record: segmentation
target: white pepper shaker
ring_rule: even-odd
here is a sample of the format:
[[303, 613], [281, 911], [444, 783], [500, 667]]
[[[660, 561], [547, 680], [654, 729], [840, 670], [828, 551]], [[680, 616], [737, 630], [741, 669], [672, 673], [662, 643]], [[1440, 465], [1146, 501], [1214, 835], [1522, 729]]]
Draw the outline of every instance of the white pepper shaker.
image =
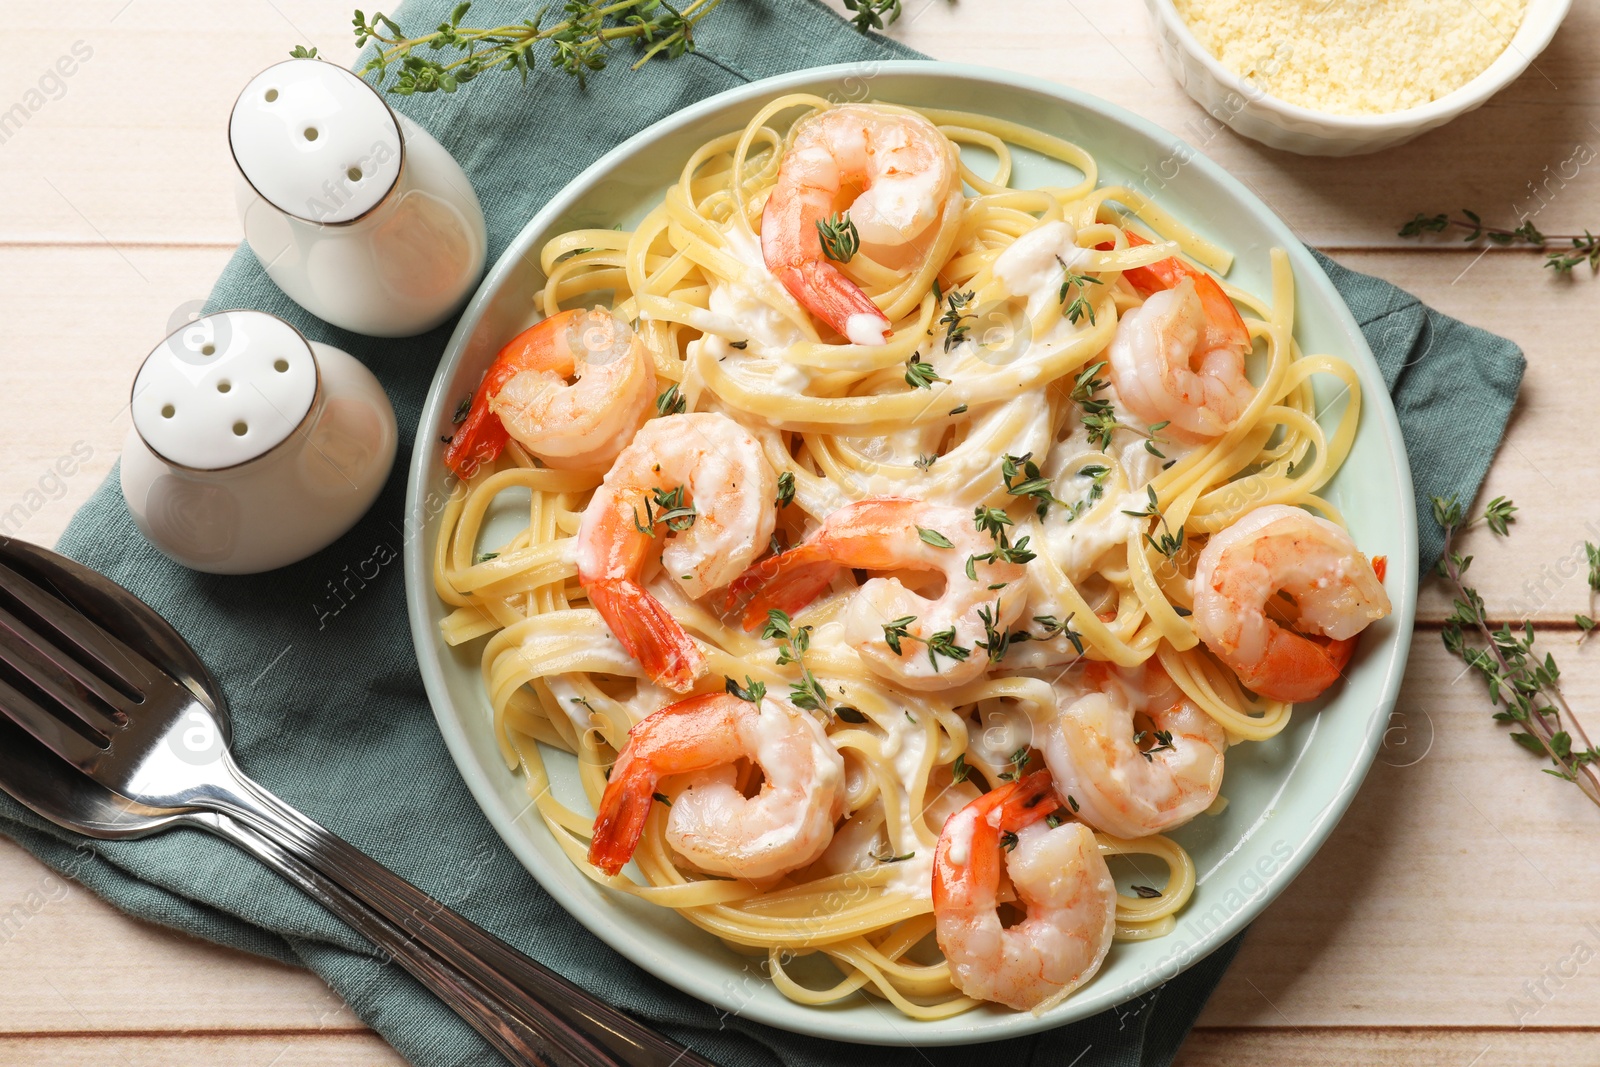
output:
[[351, 528], [375, 501], [393, 465], [398, 438], [395, 415], [377, 379], [360, 362], [337, 348], [305, 339], [291, 324], [261, 311], [239, 310], [206, 315], [173, 334], [147, 356], [135, 380], [131, 402], [132, 423], [121, 461], [121, 488], [137, 526], [157, 548], [186, 567], [214, 573], [254, 573], [287, 565], [320, 550]]
[[399, 337], [422, 333], [444, 322], [464, 305], [481, 277], [488, 243], [481, 206], [464, 171], [439, 143], [415, 123], [391, 110], [377, 90], [347, 69], [320, 60], [300, 59], [277, 63], [252, 79], [235, 102], [228, 131], [239, 174], [236, 198], [247, 241], [274, 282], [302, 307], [335, 326], [370, 336]]

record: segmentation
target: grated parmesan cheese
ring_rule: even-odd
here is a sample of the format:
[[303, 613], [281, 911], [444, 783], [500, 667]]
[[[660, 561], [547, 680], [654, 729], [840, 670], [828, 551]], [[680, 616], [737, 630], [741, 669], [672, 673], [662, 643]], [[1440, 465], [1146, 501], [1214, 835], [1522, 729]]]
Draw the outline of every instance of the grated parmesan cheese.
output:
[[1174, 0], [1175, 6], [1201, 44], [1231, 70], [1283, 101], [1318, 111], [1348, 115], [1389, 113], [1426, 104], [1460, 88], [1485, 70], [1507, 48], [1523, 17], [1527, 0]]

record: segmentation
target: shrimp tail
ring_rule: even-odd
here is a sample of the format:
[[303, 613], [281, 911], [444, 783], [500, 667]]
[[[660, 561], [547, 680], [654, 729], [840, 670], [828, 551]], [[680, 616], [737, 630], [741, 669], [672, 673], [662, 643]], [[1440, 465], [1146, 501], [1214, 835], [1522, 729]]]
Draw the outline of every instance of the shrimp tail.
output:
[[1013, 833], [1046, 818], [1062, 807], [1049, 771], [1037, 771], [1019, 780], [1000, 787], [974, 800], [969, 807], [977, 809], [980, 817], [974, 821], [966, 859], [960, 863], [952, 862], [949, 841], [942, 835], [938, 844], [933, 876], [932, 897], [936, 912], [969, 904], [974, 888], [986, 884], [992, 886], [998, 882], [1000, 866], [999, 853], [1000, 833]]
[[770, 611], [779, 610], [791, 615], [804, 608], [824, 592], [840, 569], [840, 565], [829, 558], [828, 550], [818, 541], [809, 541], [752, 565], [725, 592], [725, 609], [730, 610], [748, 598], [740, 624], [747, 631], [753, 631], [766, 622]]
[[803, 307], [807, 308], [854, 344], [882, 345], [892, 325], [866, 293], [823, 257], [815, 222], [798, 198], [773, 198], [764, 213], [762, 226], [764, 259], [769, 270]]
[[662, 604], [644, 588], [627, 579], [602, 579], [585, 585], [591, 604], [600, 614], [629, 655], [636, 659], [655, 683], [679, 692], [687, 692], [706, 669], [704, 656], [694, 642]]
[[882, 345], [892, 325], [869, 296], [829, 263], [810, 260], [795, 267], [795, 283], [806, 296], [802, 301], [806, 306], [815, 310], [832, 327], [854, 344]]
[[[1207, 347], [1211, 349], [1226, 347], [1248, 352], [1251, 347], [1251, 338], [1247, 327], [1237, 309], [1215, 278], [1174, 256], [1149, 265], [1124, 271], [1123, 276], [1136, 291], [1146, 297], [1156, 292], [1176, 288], [1185, 278], [1193, 281], [1207, 321]], [[1153, 243], [1132, 230], [1124, 230], [1130, 247], [1146, 246]]]
[[502, 383], [498, 376], [492, 374], [487, 376], [475, 395], [466, 417], [452, 436], [444, 458], [447, 466], [463, 479], [470, 479], [482, 464], [493, 462], [499, 456], [510, 437], [500, 418], [490, 410], [489, 402]]
[[[653, 784], [644, 788], [607, 788], [602, 797], [595, 821], [588, 857], [590, 864], [608, 875], [616, 876], [631, 858], [642, 836], [654, 797]], [[613, 768], [612, 774], [620, 783], [624, 778], [623, 761], [619, 758], [618, 765]]]

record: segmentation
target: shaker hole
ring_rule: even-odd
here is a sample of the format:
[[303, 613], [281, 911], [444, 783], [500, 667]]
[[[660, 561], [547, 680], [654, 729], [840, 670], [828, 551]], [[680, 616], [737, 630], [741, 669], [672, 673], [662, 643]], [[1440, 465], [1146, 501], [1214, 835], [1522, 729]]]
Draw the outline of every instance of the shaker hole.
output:
[[359, 167], [352, 167], [347, 170], [347, 176], [350, 181], [354, 182], [358, 182], [363, 178], [363, 173]]
[[215, 354], [216, 349], [214, 344], [208, 343], [201, 348], [201, 355], [210, 356]]
[[219, 393], [226, 393], [231, 391], [231, 383], [225, 380], [217, 382], [217, 389]]
[[319, 135], [319, 131], [314, 127], [307, 127], [303, 132], [305, 139], [309, 141], [315, 141]]
[[169, 403], [162, 407], [160, 413], [163, 418], [169, 419], [174, 417], [175, 413], [175, 406]]
[[275, 102], [279, 95], [278, 89], [270, 88], [264, 93], [264, 98], [267, 103]]
[[289, 369], [289, 364], [287, 360], [280, 358], [273, 363], [274, 369], [279, 373], [286, 373]]
[[243, 421], [239, 421], [233, 424], [232, 431], [237, 436], [244, 436], [248, 431], [248, 425]]

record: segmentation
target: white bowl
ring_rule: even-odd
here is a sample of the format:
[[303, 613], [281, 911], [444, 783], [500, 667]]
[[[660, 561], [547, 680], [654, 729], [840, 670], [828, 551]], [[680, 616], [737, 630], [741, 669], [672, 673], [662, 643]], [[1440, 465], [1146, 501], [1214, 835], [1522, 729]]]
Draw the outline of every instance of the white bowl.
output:
[[1171, 0], [1146, 0], [1165, 64], [1182, 87], [1212, 116], [1233, 128], [1236, 132], [1272, 147], [1304, 155], [1339, 156], [1365, 154], [1402, 144], [1483, 105], [1489, 98], [1520, 76], [1547, 46], [1570, 9], [1572, 0], [1529, 0], [1523, 21], [1507, 49], [1485, 70], [1462, 87], [1428, 104], [1391, 113], [1375, 115], [1337, 115], [1297, 106], [1267, 94], [1226, 67], [1197, 40]]

